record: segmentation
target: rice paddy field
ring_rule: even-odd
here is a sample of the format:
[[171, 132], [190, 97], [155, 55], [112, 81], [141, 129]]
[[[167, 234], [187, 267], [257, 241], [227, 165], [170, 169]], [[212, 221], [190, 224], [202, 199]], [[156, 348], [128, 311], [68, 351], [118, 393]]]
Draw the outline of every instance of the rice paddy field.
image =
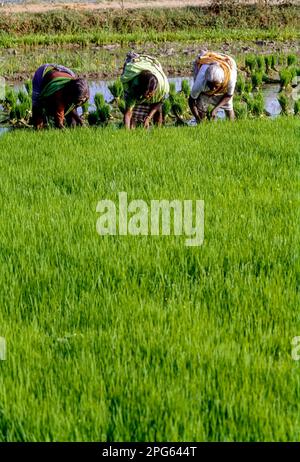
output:
[[[206, 123], [198, 127], [157, 129], [149, 132], [93, 128], [35, 133], [19, 130], [0, 137], [1, 195], [0, 335], [7, 340], [7, 361], [0, 361], [0, 440], [5, 441], [295, 441], [300, 437], [299, 405], [300, 387], [300, 363], [291, 359], [292, 339], [300, 333], [299, 304], [299, 118], [280, 117], [275, 120], [252, 120]], [[130, 199], [201, 199], [205, 201], [205, 238], [202, 247], [185, 247], [183, 236], [99, 236], [96, 231], [98, 201], [102, 199], [117, 201], [118, 191], [126, 191]]]
[[[300, 365], [297, 344], [300, 340], [299, 255], [300, 244], [299, 179], [300, 126], [299, 79], [299, 6], [293, 2], [283, 5], [251, 4], [223, 1], [196, 7], [155, 9], [87, 11], [73, 9], [8, 14], [0, 10], [0, 76], [7, 80], [6, 94], [1, 103], [0, 142], [0, 442], [208, 442], [300, 441]], [[170, 112], [167, 127], [127, 131], [120, 127], [121, 115], [113, 105], [102, 125], [90, 126], [74, 129], [34, 131], [30, 125], [30, 93], [20, 88], [41, 63], [55, 61], [73, 68], [90, 81], [118, 78], [126, 52], [131, 49], [157, 55], [169, 77], [191, 78], [191, 62], [200, 49], [207, 48], [234, 55], [240, 69], [234, 102], [237, 118], [234, 123], [225, 120], [205, 121], [200, 126], [187, 126], [191, 117], [183, 91], [172, 95], [175, 102], [181, 97], [185, 126], [176, 126]], [[150, 205], [152, 200], [204, 201], [204, 243], [198, 247], [185, 246], [186, 236], [98, 235], [98, 202], [111, 199], [118, 207], [119, 192], [126, 192], [129, 200], [141, 200]], [[281, 116], [267, 113], [263, 93], [270, 83], [277, 85]], [[100, 111], [108, 105], [98, 97]]]

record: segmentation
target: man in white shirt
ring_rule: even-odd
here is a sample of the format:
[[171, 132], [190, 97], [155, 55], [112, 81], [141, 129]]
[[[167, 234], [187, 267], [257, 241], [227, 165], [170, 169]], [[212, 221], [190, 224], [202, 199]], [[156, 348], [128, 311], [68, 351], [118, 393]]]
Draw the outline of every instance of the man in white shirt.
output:
[[189, 106], [197, 122], [201, 122], [206, 116], [209, 105], [213, 105], [212, 118], [215, 119], [219, 109], [224, 109], [226, 115], [229, 119], [233, 120], [235, 116], [233, 108], [233, 96], [237, 79], [237, 67], [234, 59], [224, 54], [206, 51], [202, 51], [198, 56], [194, 62], [194, 83], [189, 100]]

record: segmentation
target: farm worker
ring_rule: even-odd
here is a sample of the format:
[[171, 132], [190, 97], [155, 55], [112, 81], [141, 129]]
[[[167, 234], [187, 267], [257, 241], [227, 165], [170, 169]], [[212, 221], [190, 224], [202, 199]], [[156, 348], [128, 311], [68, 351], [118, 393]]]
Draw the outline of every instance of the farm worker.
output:
[[136, 125], [141, 124], [147, 129], [152, 119], [158, 125], [162, 125], [162, 101], [169, 92], [169, 85], [168, 80], [160, 64], [155, 58], [145, 55], [141, 55], [131, 52], [127, 54], [121, 78], [124, 87], [126, 108], [125, 106], [124, 122], [126, 129], [135, 128]]
[[235, 116], [233, 106], [233, 96], [237, 79], [237, 67], [234, 59], [229, 56], [219, 53], [206, 51], [202, 51], [198, 56], [194, 62], [194, 83], [189, 100], [189, 105], [193, 115], [196, 119], [197, 123], [204, 119], [207, 114], [209, 105], [213, 105], [212, 118], [215, 119], [219, 109], [224, 109], [226, 116], [233, 120]]
[[77, 112], [77, 108], [86, 102], [89, 98], [89, 89], [86, 81], [76, 76], [73, 71], [63, 66], [55, 64], [44, 64], [38, 68], [33, 77], [32, 106], [32, 120], [35, 128], [43, 128], [45, 124], [47, 115], [54, 117], [55, 126], [58, 128], [63, 128], [65, 118], [68, 125], [74, 126], [78, 125], [82, 125], [82, 121]]

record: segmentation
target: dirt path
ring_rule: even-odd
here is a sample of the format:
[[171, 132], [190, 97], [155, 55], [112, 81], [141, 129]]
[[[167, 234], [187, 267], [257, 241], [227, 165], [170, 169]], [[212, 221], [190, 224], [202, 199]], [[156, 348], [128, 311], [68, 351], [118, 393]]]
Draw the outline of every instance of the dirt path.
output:
[[[65, 9], [82, 11], [89, 10], [91, 11], [107, 9], [119, 9], [123, 8], [125, 9], [140, 8], [163, 7], [173, 8], [187, 6], [206, 6], [210, 4], [212, 0], [140, 0], [123, 1], [121, 0], [104, 0], [99, 3], [69, 3], [55, 2], [51, 3], [13, 4], [8, 5], [3, 3], [0, 2], [0, 13], [21, 13], [25, 12], [32, 13], [40, 13], [54, 10]], [[242, 0], [243, 3], [256, 3], [256, 0]], [[271, 3], [281, 3], [281, 0], [275, 0]]]

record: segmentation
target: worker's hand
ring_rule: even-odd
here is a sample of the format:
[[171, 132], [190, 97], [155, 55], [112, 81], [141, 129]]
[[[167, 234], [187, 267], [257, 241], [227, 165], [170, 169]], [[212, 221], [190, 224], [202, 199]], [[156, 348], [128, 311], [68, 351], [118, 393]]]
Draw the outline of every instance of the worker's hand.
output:
[[212, 111], [211, 116], [211, 118], [215, 120], [217, 117], [218, 108], [216, 108]]
[[150, 124], [150, 118], [148, 117], [147, 116], [144, 120], [144, 128], [149, 128]]

